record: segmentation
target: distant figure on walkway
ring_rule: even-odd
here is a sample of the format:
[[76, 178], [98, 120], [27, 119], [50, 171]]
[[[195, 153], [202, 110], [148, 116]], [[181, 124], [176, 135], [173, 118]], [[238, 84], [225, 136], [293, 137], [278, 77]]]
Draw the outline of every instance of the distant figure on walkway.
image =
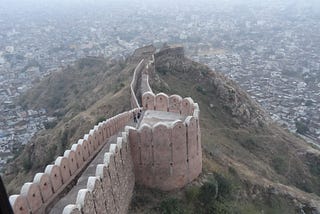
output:
[[141, 108], [137, 114], [137, 119], [139, 120], [141, 115], [141, 111], [142, 113]]
[[137, 123], [137, 118], [135, 112], [133, 112], [133, 117], [134, 123]]

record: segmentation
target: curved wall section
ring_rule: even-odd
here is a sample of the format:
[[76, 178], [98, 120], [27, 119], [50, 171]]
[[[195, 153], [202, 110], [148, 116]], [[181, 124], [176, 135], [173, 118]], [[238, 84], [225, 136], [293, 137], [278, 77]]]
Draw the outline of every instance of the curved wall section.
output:
[[156, 188], [166, 191], [180, 188], [198, 177], [202, 170], [202, 157], [199, 126], [197, 118], [193, 116], [188, 116], [185, 121], [176, 120], [172, 125], [160, 122], [153, 125], [152, 127], [144, 124], [138, 129], [132, 128], [128, 131], [129, 135], [130, 146], [132, 154], [136, 181], [136, 183], [152, 188]]
[[144, 59], [142, 59], [135, 69], [134, 72], [132, 81], [130, 86], [131, 94], [131, 107], [134, 108], [140, 108], [140, 106], [136, 95], [138, 88], [138, 81], [140, 77], [141, 79], [141, 74], [142, 70], [145, 65], [144, 63]]
[[[98, 124], [87, 134], [75, 144], [73, 144], [70, 150], [66, 150], [63, 156], [59, 156], [53, 164], [46, 166], [44, 173], [37, 173], [34, 178], [33, 182], [29, 182], [24, 184], [21, 189], [20, 195], [12, 195], [9, 199], [12, 207], [15, 213], [46, 213], [48, 208], [57, 198], [61, 197], [61, 194], [88, 165], [95, 156], [101, 149], [112, 135], [117, 134], [126, 125], [133, 120], [133, 114], [136, 113], [141, 109], [137, 108], [130, 111], [124, 112]], [[118, 144], [113, 145], [114, 150], [112, 154], [114, 159], [110, 167], [115, 167], [117, 168], [113, 171], [120, 174], [116, 176], [123, 176], [125, 183], [121, 192], [130, 195], [130, 192], [133, 188], [131, 183], [134, 183], [134, 178], [132, 181], [127, 179], [134, 177], [133, 172], [128, 175], [122, 175], [126, 171], [130, 171], [134, 167], [131, 163], [131, 154], [127, 145], [127, 140], [122, 148], [122, 137]], [[88, 193], [82, 191], [79, 204], [88, 204], [92, 197], [95, 204], [96, 202], [95, 197], [101, 193], [96, 190], [100, 184], [99, 181], [95, 181], [95, 183]], [[70, 206], [64, 211], [73, 210], [71, 213], [75, 212], [80, 206]], [[124, 200], [128, 203], [123, 195], [118, 195], [118, 201]], [[97, 201], [96, 207], [101, 207], [101, 203]], [[90, 210], [91, 205], [88, 207], [79, 210]], [[131, 166], [124, 170], [124, 164]], [[129, 186], [128, 190], [123, 189]], [[124, 211], [120, 213], [125, 213]]]
[[128, 131], [126, 132], [122, 132], [122, 136], [117, 138], [116, 144], [111, 144], [108, 152], [104, 154], [104, 158], [103, 163], [98, 164], [96, 167], [95, 175], [91, 176], [87, 179], [87, 184], [86, 189], [79, 190], [77, 195], [75, 204], [70, 204], [64, 207], [63, 214], [83, 213], [86, 214], [98, 213], [96, 214], [112, 213], [123, 214], [127, 213], [131, 201], [135, 180], [135, 175], [134, 175], [130, 149], [128, 141]]

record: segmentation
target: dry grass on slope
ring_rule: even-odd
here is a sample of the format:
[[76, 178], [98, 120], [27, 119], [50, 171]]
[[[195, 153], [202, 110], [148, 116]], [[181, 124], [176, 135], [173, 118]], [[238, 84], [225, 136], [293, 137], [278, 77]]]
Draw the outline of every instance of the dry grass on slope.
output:
[[90, 58], [81, 60], [72, 67], [70, 67], [60, 72], [53, 74], [28, 91], [24, 96], [22, 96], [20, 102], [26, 107], [34, 109], [44, 108], [48, 110], [49, 115], [58, 117], [57, 124], [36, 134], [21, 152], [15, 160], [11, 162], [7, 169], [7, 173], [5, 179], [7, 189], [10, 194], [19, 192], [23, 183], [32, 180], [35, 173], [43, 171], [46, 165], [52, 163], [53, 160], [81, 138], [99, 121], [104, 120], [117, 114], [130, 109], [130, 92], [129, 87], [135, 65], [135, 62], [130, 63], [108, 62], [103, 59], [92, 59]]
[[[320, 158], [319, 151], [313, 148], [304, 141], [295, 135], [284, 130], [280, 127], [270, 121], [258, 105], [242, 90], [233, 82], [204, 66], [186, 59], [178, 59], [169, 58], [165, 59], [158, 59], [161, 63], [153, 77], [152, 85], [156, 92], [163, 91], [169, 94], [178, 94], [182, 96], [190, 96], [200, 105], [200, 122], [202, 133], [202, 143], [204, 152], [208, 153], [211, 161], [215, 163], [214, 172], [219, 173], [232, 167], [241, 175], [250, 182], [263, 186], [267, 184], [272, 186], [279, 187], [279, 191], [287, 192], [292, 190], [292, 195], [301, 196], [301, 201], [316, 200], [319, 202], [320, 188], [320, 168], [318, 165]], [[245, 111], [239, 111], [244, 106]], [[228, 105], [228, 99], [230, 99], [230, 105]], [[255, 175], [254, 177], [244, 175]], [[317, 196], [308, 193], [318, 194]]]

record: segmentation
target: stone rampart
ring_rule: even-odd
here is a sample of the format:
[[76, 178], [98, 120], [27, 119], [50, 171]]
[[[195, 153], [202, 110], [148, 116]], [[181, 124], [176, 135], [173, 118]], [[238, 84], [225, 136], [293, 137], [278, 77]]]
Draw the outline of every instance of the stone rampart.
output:
[[146, 92], [152, 92], [152, 90], [149, 84], [149, 73], [153, 72], [155, 70], [154, 61], [154, 56], [152, 55], [149, 60], [145, 59], [142, 59], [135, 69], [134, 72], [133, 79], [131, 83], [131, 104], [132, 108], [139, 108], [141, 105], [142, 95]]
[[167, 47], [162, 49], [157, 53], [155, 54], [155, 58], [159, 58], [163, 56], [168, 57], [183, 58], [184, 56], [184, 48], [181, 46], [169, 46]]
[[62, 214], [80, 213], [87, 214], [98, 213], [96, 214], [112, 213], [123, 214], [127, 213], [130, 204], [135, 182], [135, 178], [128, 139], [128, 132], [122, 132], [122, 136], [117, 138], [116, 144], [111, 144], [108, 152], [104, 154], [104, 161], [96, 166], [96, 174], [88, 178], [86, 189], [82, 189], [78, 192], [75, 204], [70, 204], [65, 207]]
[[[124, 112], [106, 120], [106, 121], [100, 123], [96, 126], [87, 134], [75, 144], [73, 144], [70, 150], [66, 150], [63, 156], [59, 156], [55, 161], [54, 164], [48, 165], [43, 173], [37, 173], [32, 182], [25, 183], [22, 187], [19, 195], [12, 195], [9, 199], [14, 212], [15, 214], [36, 213], [43, 213], [47, 212], [47, 208], [59, 198], [69, 184], [70, 185], [74, 180], [88, 165], [105, 144], [109, 137], [117, 133], [133, 119], [133, 112], [137, 113], [140, 110], [137, 108], [130, 111]], [[112, 150], [110, 154], [110, 165], [108, 169], [112, 167], [121, 166], [122, 172], [118, 167], [114, 172], [122, 174], [117, 175], [119, 180], [121, 175], [126, 181], [126, 185], [132, 189], [132, 181], [128, 181], [128, 177], [123, 175], [125, 171], [130, 171], [131, 157], [129, 150], [127, 148], [127, 140], [123, 145], [121, 137], [118, 144], [111, 146]], [[97, 186], [102, 185], [99, 179], [91, 179], [89, 183], [90, 190], [88, 194], [85, 190], [79, 197], [79, 201], [89, 200], [90, 194], [96, 197], [98, 189]], [[127, 198], [125, 197], [119, 196], [119, 198]], [[125, 170], [124, 167], [129, 167]], [[131, 179], [134, 176], [130, 175]]]
[[131, 57], [131, 60], [134, 61], [138, 61], [142, 59], [147, 59], [151, 57], [149, 56], [153, 56], [154, 52], [155, 54], [156, 48], [152, 45], [148, 45], [150, 46], [147, 46], [136, 49]]
[[[133, 161], [136, 179], [136, 183], [149, 187], [164, 190], [170, 190], [183, 187], [188, 183], [198, 177], [202, 170], [201, 133], [199, 123], [199, 106], [190, 97], [184, 98], [178, 95], [173, 95], [169, 96], [163, 93], [154, 94], [152, 91], [148, 81], [149, 69], [154, 69], [154, 55], [147, 65], [147, 69], [142, 74], [141, 88], [149, 88], [149, 90], [144, 90], [141, 99], [143, 110], [150, 110], [175, 113], [185, 117], [185, 121], [177, 120], [173, 123], [165, 123], [159, 122], [151, 126], [147, 124], [142, 124], [139, 129], [133, 128], [129, 129], [129, 138]], [[172, 54], [179, 56], [183, 56], [183, 48], [177, 47]], [[160, 54], [168, 54], [164, 49]]]
[[161, 122], [159, 122], [151, 126], [147, 124], [142, 124], [139, 129], [131, 128], [129, 130], [129, 138], [132, 154], [132, 158], [134, 165], [136, 183], [147, 186], [147, 187], [156, 188], [167, 191], [182, 187], [193, 180], [198, 177], [202, 170], [202, 157], [200, 131], [198, 120], [198, 114], [195, 112], [194, 116], [187, 116], [185, 121], [177, 120], [170, 124]]
[[131, 94], [131, 107], [134, 108], [140, 108], [140, 104], [139, 104], [137, 96], [140, 93], [138, 93], [140, 85], [139, 84], [141, 77], [142, 70], [146, 67], [145, 66], [144, 59], [142, 59], [136, 67], [133, 74], [133, 78], [130, 86]]
[[[130, 87], [131, 93], [131, 103], [133, 110], [119, 114], [97, 125], [87, 134], [62, 155], [56, 159], [54, 164], [48, 165], [43, 173], [36, 173], [33, 182], [25, 183], [21, 189], [20, 195], [12, 195], [9, 199], [15, 213], [23, 214], [46, 213], [53, 204], [76, 183], [77, 179], [88, 166], [95, 157], [101, 151], [108, 151], [104, 155], [104, 160], [99, 164], [93, 165], [96, 170], [87, 180], [86, 188], [75, 192], [77, 196], [74, 204], [70, 204], [64, 207], [63, 214], [92, 213], [118, 213], [123, 214], [127, 212], [131, 199], [135, 182], [151, 188], [156, 188], [167, 191], [182, 187], [196, 178], [201, 173], [202, 165], [201, 136], [199, 122], [199, 106], [189, 97], [183, 98], [178, 95], [169, 95], [162, 93], [154, 94], [149, 84], [149, 73], [154, 71], [155, 67], [154, 49], [150, 46], [136, 53], [138, 59], [143, 58], [135, 69]], [[108, 139], [123, 129], [141, 109], [159, 116], [154, 123], [144, 123], [144, 118], [140, 118], [139, 129], [127, 126], [118, 138], [116, 144], [111, 144], [108, 150]], [[183, 53], [183, 48], [178, 47], [169, 53], [180, 57]], [[166, 49], [157, 54], [168, 54]], [[149, 117], [149, 122], [155, 119]], [[143, 117], [144, 113], [139, 115]]]
[[173, 112], [178, 113], [185, 116], [192, 115], [197, 111], [197, 114], [199, 114], [199, 109], [198, 104], [193, 101], [190, 97], [182, 98], [178, 95], [173, 95], [169, 96], [163, 93], [159, 93], [156, 95], [152, 92], [145, 92], [142, 97], [142, 106], [144, 110], [155, 110], [160, 111]]

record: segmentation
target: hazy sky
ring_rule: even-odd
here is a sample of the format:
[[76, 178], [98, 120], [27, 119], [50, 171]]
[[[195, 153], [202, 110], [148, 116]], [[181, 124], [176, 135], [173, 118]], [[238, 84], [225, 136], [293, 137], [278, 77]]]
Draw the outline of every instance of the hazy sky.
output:
[[125, 7], [129, 7], [133, 4], [156, 7], [170, 8], [172, 5], [176, 7], [193, 7], [189, 5], [197, 6], [198, 5], [214, 5], [214, 7], [220, 7], [228, 5], [232, 6], [239, 5], [253, 5], [258, 7], [262, 7], [267, 6], [271, 4], [285, 3], [289, 8], [293, 7], [298, 8], [312, 8], [312, 10], [320, 12], [320, 0], [0, 0], [0, 16], [6, 14], [13, 14], [17, 13], [21, 14], [25, 12], [31, 12], [46, 11], [53, 12], [62, 10], [66, 11], [70, 10], [76, 10], [80, 7], [83, 9], [92, 9], [96, 8], [109, 10], [107, 9], [115, 6], [120, 8]]

